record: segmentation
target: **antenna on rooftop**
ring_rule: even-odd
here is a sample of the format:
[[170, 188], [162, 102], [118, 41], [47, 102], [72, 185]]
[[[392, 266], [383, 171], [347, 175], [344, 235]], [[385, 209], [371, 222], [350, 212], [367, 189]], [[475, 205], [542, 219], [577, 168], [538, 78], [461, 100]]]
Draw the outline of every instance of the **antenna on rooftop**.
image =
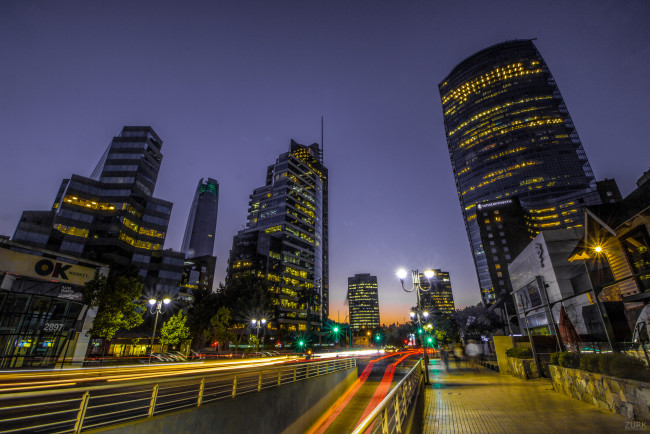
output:
[[321, 116], [321, 163], [324, 163], [324, 116]]

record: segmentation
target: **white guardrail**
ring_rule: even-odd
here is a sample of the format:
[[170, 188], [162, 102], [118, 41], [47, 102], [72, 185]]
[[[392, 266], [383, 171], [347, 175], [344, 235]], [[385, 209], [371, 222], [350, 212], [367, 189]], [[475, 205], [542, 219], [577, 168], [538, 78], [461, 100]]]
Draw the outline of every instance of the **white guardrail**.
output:
[[356, 367], [356, 358], [342, 358], [322, 361], [313, 361], [274, 368], [206, 375], [196, 374], [173, 378], [162, 378], [107, 385], [29, 392], [0, 393], [0, 433], [20, 432], [77, 433], [83, 430], [97, 429], [129, 421], [139, 420], [174, 411], [196, 407], [215, 401], [233, 398], [241, 394], [259, 392], [263, 390]]
[[408, 412], [422, 385], [423, 371], [423, 361], [421, 358], [418, 362], [409, 372], [381, 402], [373, 411], [370, 415], [359, 424], [353, 432], [353, 434], [370, 433], [376, 433], [381, 432], [385, 434], [392, 433], [402, 433]]

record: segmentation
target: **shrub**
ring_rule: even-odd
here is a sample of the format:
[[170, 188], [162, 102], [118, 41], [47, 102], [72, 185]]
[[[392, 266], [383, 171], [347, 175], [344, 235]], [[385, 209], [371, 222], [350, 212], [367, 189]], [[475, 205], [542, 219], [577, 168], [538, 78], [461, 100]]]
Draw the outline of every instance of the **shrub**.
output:
[[506, 354], [508, 357], [522, 359], [528, 359], [533, 358], [532, 351], [530, 348], [526, 347], [514, 347], [507, 350], [506, 349]]
[[559, 355], [558, 360], [560, 366], [570, 368], [578, 368], [580, 365], [580, 357], [577, 353], [569, 352], [564, 352]]
[[561, 352], [557, 352], [555, 353], [551, 353], [550, 356], [550, 360], [549, 364], [555, 365], [559, 365], [559, 360], [558, 362], [559, 356], [563, 353]]
[[600, 372], [599, 364], [600, 354], [581, 354], [580, 357], [579, 368], [588, 371], [596, 373]]
[[650, 378], [650, 373], [642, 360], [619, 353], [610, 353], [608, 354], [601, 354], [599, 357], [599, 370], [602, 374], [620, 378], [624, 378], [642, 381], [648, 381]]

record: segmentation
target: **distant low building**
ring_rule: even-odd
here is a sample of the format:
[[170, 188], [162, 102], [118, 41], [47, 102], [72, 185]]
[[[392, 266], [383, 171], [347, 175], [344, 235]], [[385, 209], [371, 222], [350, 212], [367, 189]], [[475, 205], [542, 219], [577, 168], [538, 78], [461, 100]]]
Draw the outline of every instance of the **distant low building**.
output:
[[373, 330], [380, 326], [380, 319], [377, 277], [369, 274], [355, 274], [355, 276], [348, 278], [348, 285], [347, 298], [349, 306], [349, 319], [352, 330], [358, 331], [363, 329], [368, 330]]
[[[421, 304], [423, 309], [429, 312], [430, 315], [443, 315], [450, 316], [455, 310], [454, 300], [449, 273], [438, 269], [434, 269], [434, 277], [431, 279], [432, 285], [431, 289], [427, 291], [421, 291]], [[421, 282], [427, 279], [421, 276]]]

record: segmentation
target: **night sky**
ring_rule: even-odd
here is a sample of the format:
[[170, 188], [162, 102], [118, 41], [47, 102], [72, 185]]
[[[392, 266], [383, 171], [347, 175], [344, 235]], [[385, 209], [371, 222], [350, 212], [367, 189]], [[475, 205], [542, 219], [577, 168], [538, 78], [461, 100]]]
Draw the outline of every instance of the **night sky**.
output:
[[551, 69], [566, 102], [597, 179], [614, 178], [625, 196], [650, 163], [650, 1], [446, 1], [177, 1], [52, 1], [2, 0], [0, 10], [0, 234], [12, 235], [23, 210], [49, 210], [61, 180], [74, 173], [88, 176], [113, 137], [126, 125], [150, 125], [162, 137], [164, 157], [155, 196], [175, 203], [165, 246], [179, 251], [195, 187], [200, 177], [214, 177], [221, 186], [215, 253], [218, 257], [216, 281], [223, 280], [233, 236], [245, 223], [249, 193], [264, 184], [266, 167], [289, 148], [290, 138], [307, 145], [320, 140], [320, 118], [325, 117], [325, 163], [329, 169], [331, 319], [344, 321], [347, 278], [359, 272], [378, 275], [381, 322], [403, 321], [416, 296], [402, 292], [394, 273], [397, 268], [440, 268], [450, 272], [457, 307], [478, 303], [480, 296], [450, 164], [437, 85], [461, 60], [488, 46], [511, 39], [532, 38]]

